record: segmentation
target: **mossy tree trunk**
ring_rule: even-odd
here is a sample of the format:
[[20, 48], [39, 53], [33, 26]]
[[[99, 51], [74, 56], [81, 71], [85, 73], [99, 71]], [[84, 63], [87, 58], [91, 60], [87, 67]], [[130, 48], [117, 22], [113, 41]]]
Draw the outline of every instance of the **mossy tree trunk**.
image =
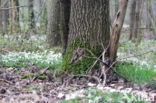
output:
[[[109, 42], [110, 34], [110, 30], [109, 11], [109, 0], [71, 0], [71, 8], [69, 25], [69, 29], [68, 44], [67, 51], [64, 57], [64, 64], [67, 65], [69, 65], [64, 67], [65, 69], [69, 69], [74, 68], [74, 69], [75, 74], [77, 70], [76, 69], [80, 69], [81, 68], [86, 70], [93, 62], [91, 59], [86, 59], [86, 61], [83, 59], [79, 60], [79, 62], [75, 64], [79, 64], [78, 65], [72, 64], [71, 65], [71, 60], [73, 60], [73, 54], [75, 54], [75, 51], [79, 51], [80, 52], [76, 54], [83, 54], [81, 48], [85, 48], [91, 50], [97, 56], [99, 56], [99, 53], [102, 53], [103, 49], [107, 47]], [[81, 69], [80, 71], [78, 70], [77, 74], [78, 73], [81, 73]]]

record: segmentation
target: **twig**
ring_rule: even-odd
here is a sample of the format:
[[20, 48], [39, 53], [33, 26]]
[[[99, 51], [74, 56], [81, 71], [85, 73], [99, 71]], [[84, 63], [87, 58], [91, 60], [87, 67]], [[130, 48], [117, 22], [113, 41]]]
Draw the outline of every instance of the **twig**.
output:
[[113, 62], [109, 68], [107, 70], [112, 68], [118, 61], [123, 60], [128, 58], [140, 56], [153, 52], [155, 50], [152, 50], [145, 52], [141, 54], [138, 54], [134, 55], [121, 58]]
[[79, 74], [81, 75], [73, 75], [73, 77], [85, 77], [92, 78], [98, 82], [99, 85], [100, 83], [100, 81], [98, 77], [96, 76], [85, 75]]
[[[105, 72], [107, 73], [109, 69], [110, 70], [119, 60], [122, 60], [133, 57], [141, 56], [145, 54], [147, 54], [154, 51], [155, 50], [151, 50], [149, 51], [148, 51], [144, 53], [135, 55], [129, 56], [122, 58], [119, 59], [113, 62], [110, 66]], [[128, 80], [126, 78], [118, 73], [117, 72], [116, 70], [112, 69], [115, 73], [126, 80]]]
[[[98, 58], [94, 58], [92, 59], [96, 59], [94, 63], [92, 63], [94, 64], [90, 66], [87, 70], [87, 72], [90, 72], [100, 59], [102, 55], [101, 54]], [[85, 57], [87, 57], [86, 55]]]
[[5, 82], [9, 84], [13, 84], [13, 83], [4, 79], [0, 79], [0, 81]]
[[121, 60], [133, 57], [143, 56], [141, 55], [147, 54], [153, 52], [154, 52], [154, 50], [150, 50], [150, 51], [145, 52], [141, 54], [138, 54], [130, 56], [125, 57], [118, 60], [118, 61]]
[[14, 6], [14, 7], [2, 8], [0, 8], [0, 10], [4, 10], [13, 9], [19, 8], [30, 7], [28, 6]]
[[47, 71], [47, 70], [51, 69], [48, 67], [46, 68], [40, 73], [33, 78], [32, 81], [34, 81], [41, 75], [45, 74]]

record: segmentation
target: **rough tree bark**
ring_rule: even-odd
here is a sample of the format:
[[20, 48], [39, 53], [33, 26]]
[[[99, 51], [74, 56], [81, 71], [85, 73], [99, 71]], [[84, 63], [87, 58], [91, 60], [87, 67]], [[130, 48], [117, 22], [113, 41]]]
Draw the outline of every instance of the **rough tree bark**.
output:
[[108, 44], [110, 31], [109, 24], [110, 26], [109, 19], [109, 0], [71, 0], [71, 11], [69, 29], [69, 35], [68, 46], [70, 46], [74, 40], [78, 39], [80, 43], [81, 42], [84, 43], [88, 43], [91, 47], [95, 47], [104, 45], [106, 47]]
[[48, 10], [47, 8], [48, 12], [48, 25], [47, 29], [48, 39], [47, 39], [51, 47], [58, 46], [60, 46], [61, 45], [61, 41], [60, 28], [59, 29], [60, 23], [60, 4], [59, 0], [49, 0], [48, 3]]
[[[88, 49], [93, 52], [96, 56], [99, 56], [103, 51], [105, 47], [106, 49], [109, 43], [110, 33], [110, 29], [109, 10], [109, 0], [71, 0], [71, 7], [69, 25], [69, 29], [68, 44], [66, 52], [64, 56], [63, 64], [65, 64], [65, 66], [63, 65], [66, 70], [72, 69], [74, 72], [75, 73], [82, 73], [83, 70], [87, 70], [88, 67], [93, 63], [94, 59], [88, 58], [90, 59], [84, 58], [83, 57], [80, 61], [79, 59], [84, 53], [84, 55], [88, 55], [91, 54], [86, 51], [86, 53], [83, 52], [87, 49]], [[82, 70], [79, 69], [81, 68]]]
[[109, 46], [109, 52], [110, 62], [112, 63], [116, 60], [117, 54], [118, 46], [120, 35], [121, 30], [123, 25], [124, 20], [127, 8], [128, 0], [120, 0], [119, 6], [119, 10], [117, 14], [114, 22], [112, 26], [112, 33]]

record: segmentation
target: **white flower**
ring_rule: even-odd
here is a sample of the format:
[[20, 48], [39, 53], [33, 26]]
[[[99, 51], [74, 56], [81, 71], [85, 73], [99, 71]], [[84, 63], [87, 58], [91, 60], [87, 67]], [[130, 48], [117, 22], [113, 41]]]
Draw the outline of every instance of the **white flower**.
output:
[[58, 96], [58, 98], [61, 98], [65, 95], [63, 93], [59, 93]]

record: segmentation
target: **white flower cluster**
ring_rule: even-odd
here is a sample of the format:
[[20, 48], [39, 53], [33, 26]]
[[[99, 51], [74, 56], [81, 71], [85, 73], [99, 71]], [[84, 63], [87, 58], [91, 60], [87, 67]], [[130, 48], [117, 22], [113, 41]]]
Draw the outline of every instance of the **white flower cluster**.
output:
[[62, 54], [58, 53], [57, 54], [52, 51], [46, 51], [44, 52], [11, 52], [7, 55], [2, 55], [2, 62], [10, 62], [25, 61], [32, 61], [36, 63], [46, 63], [51, 64], [55, 63], [59, 61], [61, 61], [62, 57], [61, 59], [61, 55]]

